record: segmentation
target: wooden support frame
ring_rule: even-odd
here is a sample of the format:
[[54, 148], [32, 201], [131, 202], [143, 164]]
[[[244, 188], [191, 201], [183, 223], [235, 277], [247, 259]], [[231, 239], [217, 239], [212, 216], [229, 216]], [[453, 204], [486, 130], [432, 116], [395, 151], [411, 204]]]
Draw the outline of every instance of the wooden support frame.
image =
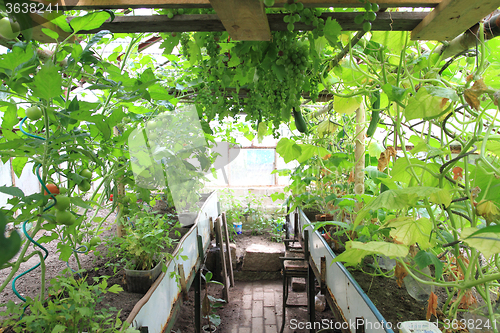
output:
[[500, 0], [443, 0], [430, 14], [426, 16], [418, 26], [412, 31], [411, 40], [436, 40], [440, 41], [447, 40], [451, 40], [471, 27], [500, 6]]
[[[51, 2], [44, 0], [34, 0], [48, 5], [50, 3], [60, 10], [71, 10], [76, 9], [80, 10], [93, 9], [118, 9], [141, 8], [212, 8], [210, 0], [118, 0], [59, 0]], [[377, 2], [382, 8], [395, 7], [435, 7], [444, 0], [382, 0]], [[358, 0], [300, 0], [307, 7], [324, 7], [347, 7], [351, 8], [364, 6], [364, 4]], [[288, 0], [275, 0], [275, 7], [282, 7]]]
[[[187, 32], [210, 31], [226, 31], [223, 23], [216, 14], [194, 14], [190, 15], [177, 15], [170, 19], [165, 15], [143, 16], [117, 16], [113, 22], [106, 22], [98, 29], [80, 31], [81, 34], [92, 33], [96, 33], [102, 30], [108, 30], [114, 33], [157, 32]], [[412, 31], [424, 19], [429, 12], [382, 12], [377, 14], [377, 20], [373, 22], [372, 31]], [[321, 16], [325, 21], [329, 18], [335, 19], [341, 26], [344, 31], [358, 31], [362, 29], [361, 25], [355, 23], [353, 18], [360, 13], [354, 12], [331, 12], [325, 13]], [[287, 31], [287, 24], [283, 20], [284, 14], [268, 14], [267, 17], [271, 31]], [[313, 30], [313, 26], [298, 22], [294, 24], [296, 30], [307, 31]]]
[[260, 0], [210, 0], [211, 5], [216, 11], [225, 28], [228, 32], [230, 37], [235, 40], [250, 41], [267, 41], [271, 40], [271, 34], [263, 2]]

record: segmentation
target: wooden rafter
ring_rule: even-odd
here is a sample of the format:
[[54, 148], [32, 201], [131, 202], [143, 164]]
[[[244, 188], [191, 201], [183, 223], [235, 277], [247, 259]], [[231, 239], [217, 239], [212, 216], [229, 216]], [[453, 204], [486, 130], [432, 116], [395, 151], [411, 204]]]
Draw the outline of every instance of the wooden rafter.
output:
[[[59, 0], [52, 2], [41, 0], [34, 0], [47, 4], [51, 3], [53, 7], [57, 4], [59, 9], [65, 10], [68, 9], [117, 9], [140, 8], [211, 8], [210, 0]], [[380, 1], [372, 1], [378, 3], [382, 8], [395, 7], [436, 7], [442, 0], [382, 0]], [[364, 4], [358, 0], [300, 0], [307, 7], [333, 7], [342, 8], [363, 7]], [[283, 6], [288, 0], [275, 0], [275, 7]]]
[[211, 5], [215, 10], [222, 23], [228, 32], [230, 37], [235, 40], [252, 41], [267, 41], [271, 40], [271, 33], [263, 2], [260, 0], [210, 0]]
[[500, 6], [500, 0], [443, 0], [412, 32], [412, 40], [436, 40], [440, 41], [453, 39], [477, 23], [484, 17], [492, 12]]
[[[187, 31], [191, 32], [202, 31], [225, 31], [224, 26], [217, 15], [201, 14], [199, 15], [177, 15], [170, 19], [164, 15], [146, 16], [124, 16], [116, 17], [113, 22], [106, 22], [99, 29], [84, 31], [79, 33], [95, 33], [101, 30], [108, 30], [115, 33], [154, 32], [183, 32]], [[429, 12], [384, 12], [378, 14], [377, 20], [373, 22], [372, 30], [379, 31], [412, 31]], [[344, 31], [357, 31], [362, 29], [362, 26], [355, 23], [354, 18], [358, 13], [347, 13], [329, 12], [322, 15], [325, 20], [329, 17], [336, 19]], [[283, 20], [284, 14], [267, 14], [270, 28], [273, 31], [283, 31], [287, 30], [287, 24]], [[314, 28], [303, 23], [296, 23], [294, 27], [298, 30], [308, 31]]]

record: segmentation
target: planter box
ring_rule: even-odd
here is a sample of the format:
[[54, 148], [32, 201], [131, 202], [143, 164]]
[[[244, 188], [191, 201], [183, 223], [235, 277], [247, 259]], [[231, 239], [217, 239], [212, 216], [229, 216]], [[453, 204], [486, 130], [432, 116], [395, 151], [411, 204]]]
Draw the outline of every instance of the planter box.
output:
[[[178, 274], [182, 268], [188, 290], [194, 279], [195, 273], [199, 270], [201, 262], [199, 252], [206, 253], [210, 242], [210, 220], [214, 220], [219, 214], [217, 193], [213, 192], [210, 196], [207, 197], [195, 219], [194, 224], [191, 228], [182, 238], [173, 253], [173, 259], [165, 263], [168, 271], [160, 273], [158, 278], [140, 301], [134, 307], [126, 321], [134, 328], [139, 329], [142, 327], [147, 327], [149, 333], [154, 333], [169, 332], [174, 323], [181, 304], [182, 294], [180, 283], [170, 277], [172, 273]], [[201, 239], [201, 244], [202, 248], [200, 250], [198, 239]]]
[[331, 263], [336, 256], [320, 233], [312, 228], [309, 220], [301, 209], [296, 214], [292, 213], [290, 216], [290, 226], [295, 226], [295, 220], [298, 219], [298, 228], [304, 235], [304, 230], [309, 230], [309, 241], [310, 263], [317, 278], [321, 281], [321, 266], [322, 257], [324, 257], [323, 273], [325, 281], [326, 297], [337, 318], [345, 323], [340, 328], [344, 333], [349, 332], [356, 333], [356, 325], [360, 329], [363, 322], [365, 327], [364, 333], [394, 333], [393, 329], [387, 326], [387, 322], [373, 303], [347, 270], [342, 263]]

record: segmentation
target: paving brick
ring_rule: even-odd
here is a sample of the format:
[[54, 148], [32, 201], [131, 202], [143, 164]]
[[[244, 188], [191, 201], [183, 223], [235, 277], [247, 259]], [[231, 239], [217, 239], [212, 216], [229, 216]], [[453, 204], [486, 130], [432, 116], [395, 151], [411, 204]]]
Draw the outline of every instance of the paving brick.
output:
[[251, 325], [252, 311], [251, 309], [242, 309], [239, 318], [239, 324], [242, 326], [249, 326]]
[[264, 316], [265, 324], [268, 325], [275, 325], [276, 323], [276, 312], [274, 308], [270, 307], [265, 307], [264, 310]]
[[254, 299], [252, 306], [252, 317], [261, 317], [262, 319], [263, 313], [263, 301], [255, 301]]
[[241, 304], [243, 309], [251, 309], [252, 307], [252, 295], [243, 295]]
[[263, 318], [261, 317], [255, 317], [253, 318], [252, 319], [252, 333], [264, 333], [264, 327]]
[[254, 289], [253, 294], [253, 299], [256, 300], [263, 300], [264, 298], [264, 292], [262, 288], [258, 288], [261, 290]]
[[270, 306], [275, 306], [274, 293], [275, 292], [264, 292], [264, 305], [265, 307]]
[[266, 325], [265, 328], [265, 333], [277, 333], [278, 331], [278, 329], [276, 325]]
[[236, 332], [241, 333], [252, 333], [252, 331], [250, 327], [242, 327], [240, 326], [238, 331]]

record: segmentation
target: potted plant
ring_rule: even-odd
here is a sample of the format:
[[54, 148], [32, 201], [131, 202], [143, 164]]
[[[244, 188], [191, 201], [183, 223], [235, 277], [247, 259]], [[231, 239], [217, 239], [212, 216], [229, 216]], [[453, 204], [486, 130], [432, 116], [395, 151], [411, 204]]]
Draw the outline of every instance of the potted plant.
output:
[[[118, 256], [124, 261], [124, 267], [128, 291], [142, 293], [146, 293], [147, 291], [165, 267], [164, 261], [172, 258], [169, 252], [173, 249], [175, 242], [170, 236], [170, 232], [179, 226], [178, 221], [172, 218], [169, 214], [163, 215], [156, 215], [152, 212], [138, 211], [132, 218], [123, 218], [122, 223], [124, 227], [124, 237], [116, 237], [111, 240], [112, 245], [109, 249], [109, 255]], [[180, 237], [180, 231], [174, 232]]]

